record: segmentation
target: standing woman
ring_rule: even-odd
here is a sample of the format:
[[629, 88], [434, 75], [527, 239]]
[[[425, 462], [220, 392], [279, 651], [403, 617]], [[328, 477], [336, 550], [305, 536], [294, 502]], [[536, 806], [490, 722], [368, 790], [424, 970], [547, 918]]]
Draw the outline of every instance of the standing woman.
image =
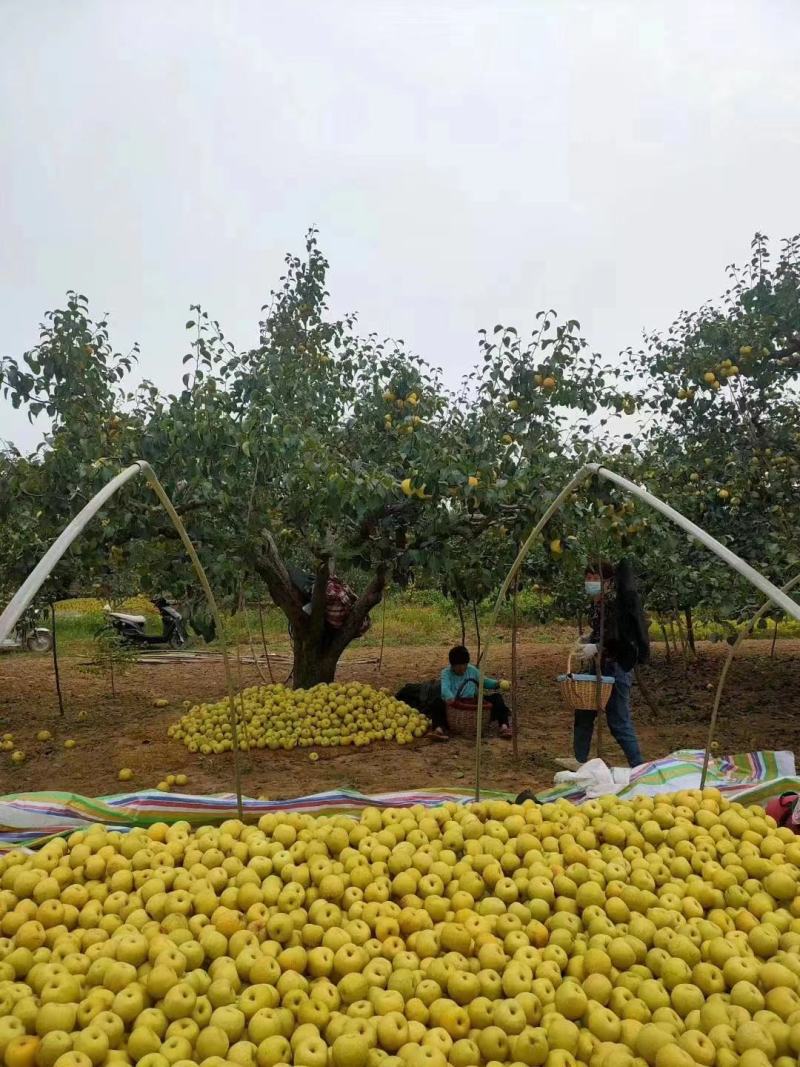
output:
[[[630, 766], [634, 767], [644, 763], [632, 718], [630, 697], [634, 666], [649, 660], [649, 636], [647, 624], [629, 560], [623, 559], [616, 568], [609, 561], [601, 561], [599, 567], [587, 567], [585, 575], [585, 591], [591, 602], [589, 613], [590, 634], [580, 639], [576, 652], [584, 660], [599, 654], [602, 674], [614, 677], [614, 685], [605, 711], [610, 731], [620, 746]], [[574, 724], [574, 754], [579, 763], [588, 761], [597, 712], [592, 710], [576, 710]]]

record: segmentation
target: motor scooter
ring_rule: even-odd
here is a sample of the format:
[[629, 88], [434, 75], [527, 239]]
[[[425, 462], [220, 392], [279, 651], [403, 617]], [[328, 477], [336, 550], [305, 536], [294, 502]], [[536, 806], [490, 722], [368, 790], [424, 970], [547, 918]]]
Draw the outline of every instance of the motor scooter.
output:
[[0, 651], [26, 650], [32, 652], [45, 653], [51, 650], [53, 645], [53, 640], [51, 632], [48, 628], [29, 625], [24, 625], [20, 623], [9, 637], [0, 642]]
[[145, 615], [136, 615], [115, 611], [107, 604], [103, 607], [107, 622], [96, 634], [97, 638], [105, 633], [116, 633], [125, 643], [147, 645], [166, 645], [171, 648], [176, 649], [183, 647], [187, 642], [187, 635], [182, 616], [172, 604], [163, 596], [153, 597], [152, 602], [157, 609], [161, 619], [161, 633], [153, 635], [145, 633], [146, 621]]

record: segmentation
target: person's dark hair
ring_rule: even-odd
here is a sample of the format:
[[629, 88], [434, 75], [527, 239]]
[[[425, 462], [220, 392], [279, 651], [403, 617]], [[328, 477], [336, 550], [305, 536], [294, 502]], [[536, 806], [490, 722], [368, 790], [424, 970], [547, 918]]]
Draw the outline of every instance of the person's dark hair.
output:
[[451, 649], [448, 655], [449, 662], [451, 666], [454, 666], [462, 664], [468, 664], [470, 661], [470, 654], [467, 648], [461, 644], [452, 648]]
[[585, 575], [598, 574], [605, 580], [609, 580], [615, 578], [616, 569], [610, 561], [604, 559], [597, 563], [588, 562], [585, 569]]

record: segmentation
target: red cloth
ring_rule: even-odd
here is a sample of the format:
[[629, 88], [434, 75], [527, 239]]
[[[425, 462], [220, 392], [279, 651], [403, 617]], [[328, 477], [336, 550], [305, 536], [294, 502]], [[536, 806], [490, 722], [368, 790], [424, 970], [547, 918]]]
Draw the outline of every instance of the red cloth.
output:
[[787, 826], [797, 834], [800, 834], [800, 825], [792, 822], [792, 814], [795, 804], [798, 803], [799, 798], [797, 793], [785, 793], [780, 796], [772, 799], [767, 803], [766, 809], [767, 814], [773, 817], [779, 826]]
[[[328, 578], [326, 589], [326, 599], [325, 618], [328, 625], [337, 629], [343, 626], [358, 599], [355, 593], [344, 583], [334, 576]], [[364, 620], [359, 631], [359, 636], [365, 634], [372, 624], [368, 614]]]

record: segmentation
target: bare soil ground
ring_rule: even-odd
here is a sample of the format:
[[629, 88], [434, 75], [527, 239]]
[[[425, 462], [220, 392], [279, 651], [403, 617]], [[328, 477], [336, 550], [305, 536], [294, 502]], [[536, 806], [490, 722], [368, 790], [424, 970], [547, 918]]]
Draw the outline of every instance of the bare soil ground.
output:
[[[27, 752], [25, 764], [13, 766], [9, 752], [0, 752], [0, 794], [49, 788], [99, 797], [132, 788], [152, 787], [168, 773], [186, 772], [190, 781], [186, 791], [205, 794], [233, 790], [232, 754], [209, 757], [191, 753], [166, 736], [167, 725], [183, 713], [182, 700], [220, 699], [226, 690], [222, 667], [218, 662], [136, 665], [117, 682], [117, 699], [110, 699], [107, 680], [78, 670], [79, 657], [63, 657], [61, 674], [67, 712], [59, 718], [50, 657], [18, 653], [0, 657], [0, 733], [13, 732], [16, 747]], [[262, 751], [243, 754], [245, 794], [278, 798], [345, 786], [369, 792], [428, 786], [470, 786], [474, 779], [474, 742], [454, 737], [447, 745], [423, 739], [402, 748], [388, 743], [363, 748], [321, 749], [318, 763], [309, 762], [307, 751], [278, 752]], [[525, 634], [519, 649], [520, 683], [517, 704], [520, 759], [513, 761], [511, 744], [494, 736], [485, 739], [481, 777], [484, 787], [517, 790], [550, 786], [557, 756], [571, 755], [571, 715], [561, 707], [555, 676], [564, 669], [567, 645], [542, 643]], [[760, 748], [800, 750], [800, 641], [782, 640], [770, 660], [768, 641], [745, 641], [730, 674], [718, 732], [721, 753]], [[680, 748], [704, 746], [716, 680], [726, 651], [725, 645], [700, 644], [686, 674], [680, 658], [667, 662], [661, 645], [643, 677], [659, 709], [650, 709], [637, 687], [633, 695], [635, 717], [644, 753], [650, 759]], [[339, 675], [396, 689], [406, 681], [434, 676], [446, 658], [446, 646], [387, 648], [382, 671], [361, 662], [371, 654], [356, 650], [344, 661]], [[510, 649], [505, 641], [492, 650], [491, 674], [508, 675]], [[603, 755], [609, 762], [622, 763], [621, 755], [604, 727]], [[243, 685], [261, 681], [254, 666], [242, 665]], [[116, 775], [123, 765], [134, 769], [133, 782], [121, 786]], [[36, 731], [52, 730], [53, 741], [36, 742]], [[152, 706], [154, 698], [167, 697], [171, 705], [159, 710]], [[66, 737], [77, 741], [73, 751], [62, 747]]]

